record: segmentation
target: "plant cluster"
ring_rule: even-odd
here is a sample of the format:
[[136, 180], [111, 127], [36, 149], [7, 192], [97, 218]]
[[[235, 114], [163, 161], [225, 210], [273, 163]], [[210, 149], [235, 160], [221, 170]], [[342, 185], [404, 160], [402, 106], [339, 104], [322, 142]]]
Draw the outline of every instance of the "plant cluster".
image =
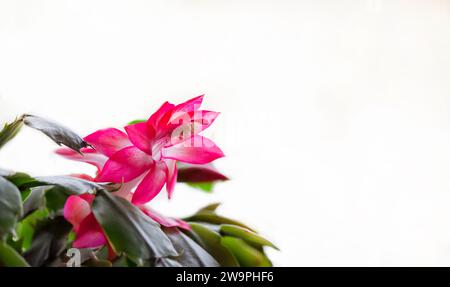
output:
[[[83, 138], [64, 126], [34, 115], [25, 115], [6, 125], [0, 132], [0, 149], [18, 133], [24, 125], [42, 132], [62, 147], [56, 150], [57, 154], [69, 159], [90, 163], [98, 169], [95, 175], [78, 174], [49, 176], [34, 176], [21, 172], [0, 169], [0, 266], [116, 266], [125, 267], [146, 266], [150, 267], [177, 266], [194, 267], [199, 266], [272, 266], [264, 250], [268, 247], [276, 248], [272, 243], [241, 222], [219, 215], [216, 211], [219, 204], [215, 203], [202, 208], [194, 214], [182, 219], [165, 216], [150, 207], [149, 202], [157, 196], [165, 186], [168, 197], [172, 198], [176, 183], [184, 183], [207, 192], [211, 192], [215, 182], [229, 180], [212, 165], [213, 161], [224, 156], [223, 152], [210, 140], [200, 134], [213, 123], [219, 113], [199, 109], [204, 96], [200, 96], [177, 105], [166, 102], [146, 120], [136, 120], [125, 126], [123, 130], [112, 128], [99, 130]], [[78, 256], [77, 261], [72, 261], [71, 254], [75, 250]]]

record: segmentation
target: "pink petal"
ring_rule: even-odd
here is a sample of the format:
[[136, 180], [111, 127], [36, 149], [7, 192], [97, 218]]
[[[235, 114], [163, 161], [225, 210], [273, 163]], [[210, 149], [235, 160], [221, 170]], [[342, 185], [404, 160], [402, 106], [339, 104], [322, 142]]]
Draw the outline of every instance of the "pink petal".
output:
[[[153, 114], [152, 114], [148, 121], [155, 129], [159, 126], [161, 126], [165, 125], [170, 118], [171, 113], [172, 109], [176, 106], [168, 102], [166, 102]], [[165, 120], [162, 119], [165, 118]]]
[[202, 103], [204, 96], [205, 95], [201, 95], [199, 96], [191, 99], [174, 107], [172, 113], [172, 119], [176, 118], [176, 117], [180, 116], [181, 113], [190, 112], [194, 111], [199, 109]]
[[71, 178], [72, 177], [83, 179], [89, 181], [95, 182], [96, 180], [96, 179], [86, 174], [70, 174]]
[[178, 115], [178, 116], [171, 119], [170, 124], [177, 125], [177, 126], [181, 124], [189, 124], [193, 122], [197, 122], [206, 125], [210, 126], [220, 113], [212, 111], [204, 110], [194, 110], [196, 111], [186, 112]]
[[177, 167], [176, 162], [177, 161], [168, 159], [169, 160], [165, 160], [165, 162], [167, 166], [167, 173], [166, 178], [167, 176], [166, 185], [166, 189], [168, 193], [168, 198], [170, 199], [172, 195], [177, 179]]
[[166, 181], [166, 167], [164, 162], [156, 162], [152, 168], [138, 186], [132, 198], [132, 203], [136, 205], [145, 204], [151, 200], [160, 192]]
[[71, 195], [66, 201], [64, 208], [63, 214], [65, 219], [73, 225], [75, 232], [79, 229], [81, 223], [91, 212], [90, 203], [84, 199], [79, 196]]
[[108, 158], [104, 155], [91, 148], [84, 148], [80, 150], [82, 154], [79, 153], [71, 149], [67, 148], [60, 148], [55, 151], [55, 153], [68, 159], [77, 161], [84, 162], [91, 164], [97, 167], [98, 170], [101, 170], [103, 167]]
[[196, 135], [189, 140], [173, 146], [163, 148], [163, 158], [179, 160], [179, 161], [184, 162], [196, 164], [205, 164], [224, 156], [223, 152], [216, 146], [214, 142], [204, 137]]
[[153, 162], [152, 158], [150, 156], [134, 146], [130, 146], [123, 149], [117, 152], [107, 161], [98, 177], [97, 176], [97, 181], [102, 182], [112, 182], [116, 183], [127, 182], [132, 180], [137, 177], [143, 173], [152, 166]]
[[106, 129], [99, 130], [85, 137], [84, 140], [90, 144], [98, 151], [106, 156], [110, 157], [116, 152], [128, 146], [131, 146], [131, 142], [129, 140], [127, 135], [123, 132], [117, 129], [113, 128], [108, 128]]
[[73, 243], [73, 247], [78, 248], [95, 248], [104, 245], [107, 241], [99, 224], [92, 213], [86, 217], [81, 223], [77, 232], [76, 233], [76, 238]]
[[178, 117], [170, 121], [170, 122], [166, 129], [166, 133], [170, 133], [170, 142], [166, 146], [174, 145], [184, 141], [201, 132], [206, 129], [212, 124], [219, 114], [218, 112], [202, 110], [200, 111], [194, 111], [182, 114]]
[[178, 168], [178, 172], [177, 181], [180, 182], [210, 182], [228, 180], [226, 176], [222, 174], [211, 164], [205, 164], [201, 165], [193, 164], [180, 164]]
[[79, 197], [86, 201], [87, 201], [91, 206], [95, 198], [95, 195], [86, 193], [84, 194], [79, 195]]
[[184, 221], [183, 220], [169, 217], [167, 217], [150, 208], [151, 207], [144, 207], [144, 206], [140, 208], [142, 211], [155, 221], [163, 226], [168, 227], [179, 227], [186, 230], [191, 230], [191, 228], [189, 224]]
[[141, 122], [143, 123], [139, 123], [126, 126], [125, 129], [128, 135], [130, 140], [133, 144], [133, 145], [137, 147], [141, 150], [150, 155], [152, 154], [152, 142], [155, 136], [155, 132], [154, 128], [150, 124], [146, 122]]

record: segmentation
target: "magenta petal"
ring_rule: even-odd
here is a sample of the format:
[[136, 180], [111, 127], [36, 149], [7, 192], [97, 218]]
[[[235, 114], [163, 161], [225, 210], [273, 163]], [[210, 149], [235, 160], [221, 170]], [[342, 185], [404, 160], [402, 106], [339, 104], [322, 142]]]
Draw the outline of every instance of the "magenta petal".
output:
[[175, 185], [177, 181], [177, 167], [176, 162], [177, 161], [168, 159], [169, 160], [165, 160], [165, 162], [167, 166], [167, 170], [166, 189], [168, 194], [168, 198], [170, 199], [172, 195], [174, 188]]
[[94, 147], [98, 151], [103, 154], [109, 157], [113, 155], [116, 152], [128, 146], [131, 146], [131, 143], [128, 138], [127, 134], [117, 129], [113, 128], [108, 128], [106, 129], [99, 130], [85, 137], [84, 140]]
[[194, 111], [199, 109], [202, 103], [204, 96], [205, 95], [201, 95], [199, 96], [191, 99], [174, 107], [173, 110], [172, 114], [172, 119], [178, 117], [181, 113], [190, 112]]
[[102, 154], [91, 148], [84, 148], [80, 150], [81, 154], [71, 149], [67, 148], [60, 148], [55, 151], [55, 153], [68, 159], [77, 161], [84, 162], [91, 164], [97, 167], [98, 170], [101, 170], [108, 159], [105, 155]]
[[107, 242], [102, 230], [100, 226], [92, 213], [82, 221], [78, 230], [76, 233], [76, 238], [73, 243], [73, 247], [78, 248], [92, 248], [99, 247], [103, 245]]
[[78, 196], [87, 202], [88, 202], [91, 206], [95, 198], [95, 196], [96, 195], [92, 194], [84, 193], [86, 194], [82, 194]]
[[[176, 106], [168, 102], [166, 102], [153, 114], [152, 114], [148, 121], [154, 128], [165, 125], [170, 118], [171, 113], [172, 109]], [[170, 116], [168, 118], [167, 114], [168, 115]], [[162, 119], [165, 118], [165, 120]]]
[[218, 112], [202, 110], [200, 111], [194, 111], [182, 114], [178, 117], [170, 121], [169, 125], [166, 128], [165, 132], [170, 134], [170, 140], [166, 146], [174, 145], [184, 141], [201, 132], [206, 129], [212, 124], [219, 114]]
[[133, 145], [137, 147], [141, 150], [150, 155], [152, 154], [152, 142], [155, 136], [155, 130], [150, 124], [146, 122], [141, 122], [143, 123], [139, 123], [126, 126], [125, 129], [128, 135], [130, 140], [133, 144]]
[[187, 230], [191, 230], [191, 226], [186, 222], [182, 220], [177, 218], [173, 218], [173, 219], [176, 223], [176, 225], [174, 226]]
[[166, 167], [164, 162], [158, 162], [154, 164], [152, 168], [144, 178], [137, 188], [133, 195], [132, 200], [132, 204], [138, 205], [145, 204], [151, 200], [160, 192], [166, 181]]
[[216, 145], [214, 142], [202, 136], [197, 135], [188, 140], [173, 146], [163, 148], [163, 157], [167, 159], [171, 159], [178, 160], [182, 162], [197, 164], [205, 164], [224, 156], [223, 152]]
[[206, 125], [207, 127], [211, 125], [220, 113], [212, 111], [202, 110], [198, 111], [194, 111], [188, 112], [181, 114], [177, 117], [171, 119], [170, 124], [176, 125], [185, 124], [189, 124], [194, 122], [199, 124]]
[[218, 112], [203, 110], [199, 111], [189, 112], [189, 114], [193, 119], [194, 122], [200, 124], [203, 130], [207, 128], [213, 123], [220, 113]]
[[191, 228], [189, 224], [184, 221], [183, 220], [169, 217], [167, 217], [148, 207], [141, 207], [142, 211], [155, 221], [163, 226], [168, 227], [178, 227], [187, 230], [191, 230]]
[[97, 181], [102, 182], [112, 182], [116, 183], [127, 182], [132, 180], [137, 177], [143, 173], [152, 166], [153, 160], [150, 156], [134, 146], [130, 146], [123, 149], [114, 154], [106, 163], [103, 168], [101, 172], [97, 177]]
[[63, 213], [66, 220], [72, 224], [75, 231], [79, 229], [81, 223], [91, 212], [90, 203], [79, 196], [72, 195], [67, 198], [65, 205]]

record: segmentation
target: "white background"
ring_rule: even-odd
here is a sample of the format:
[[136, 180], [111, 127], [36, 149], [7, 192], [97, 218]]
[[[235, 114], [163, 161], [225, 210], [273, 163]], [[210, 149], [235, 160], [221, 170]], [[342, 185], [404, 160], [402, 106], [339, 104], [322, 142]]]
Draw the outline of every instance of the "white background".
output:
[[[214, 195], [205, 194], [182, 185], [178, 186], [170, 203], [164, 193], [152, 204], [166, 214], [183, 216], [210, 202], [223, 201], [222, 213], [248, 222], [280, 246], [282, 252], [270, 252], [275, 263], [282, 266], [389, 265], [450, 265], [450, 1], [356, 1], [242, 1], [219, 0], [139, 1], [46, 1], [0, 0], [0, 122], [8, 121], [25, 112], [38, 114], [58, 121], [85, 135], [97, 129], [111, 126], [120, 127], [132, 119], [147, 117], [166, 99], [176, 103], [206, 93], [205, 108], [223, 113], [207, 133], [224, 149], [227, 157], [216, 162], [217, 166], [233, 179], [217, 186]], [[64, 160], [52, 154], [55, 145], [47, 138], [27, 128], [0, 152], [0, 166], [39, 175], [94, 171], [89, 166]]]

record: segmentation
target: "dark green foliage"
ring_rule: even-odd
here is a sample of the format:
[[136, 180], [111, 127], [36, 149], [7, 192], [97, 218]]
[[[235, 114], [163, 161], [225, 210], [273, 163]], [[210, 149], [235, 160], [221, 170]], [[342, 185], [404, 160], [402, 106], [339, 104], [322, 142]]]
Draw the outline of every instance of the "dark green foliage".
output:
[[52, 261], [57, 259], [66, 249], [67, 237], [72, 228], [72, 227], [61, 215], [53, 219], [49, 218], [43, 221], [37, 226], [30, 249], [24, 253], [24, 257], [30, 265], [35, 267], [40, 266], [48, 266]]
[[8, 235], [14, 231], [15, 225], [18, 219], [22, 216], [23, 210], [20, 192], [17, 187], [3, 177], [0, 177], [0, 241], [5, 241]]
[[93, 211], [96, 218], [102, 227], [113, 248], [116, 253], [124, 253], [139, 264], [146, 260], [152, 259], [158, 257], [163, 257], [178, 256], [177, 252], [174, 248], [171, 242], [161, 229], [160, 225], [147, 216], [140, 210], [129, 202], [122, 198], [114, 196], [107, 192], [103, 191], [99, 191], [93, 205]]

